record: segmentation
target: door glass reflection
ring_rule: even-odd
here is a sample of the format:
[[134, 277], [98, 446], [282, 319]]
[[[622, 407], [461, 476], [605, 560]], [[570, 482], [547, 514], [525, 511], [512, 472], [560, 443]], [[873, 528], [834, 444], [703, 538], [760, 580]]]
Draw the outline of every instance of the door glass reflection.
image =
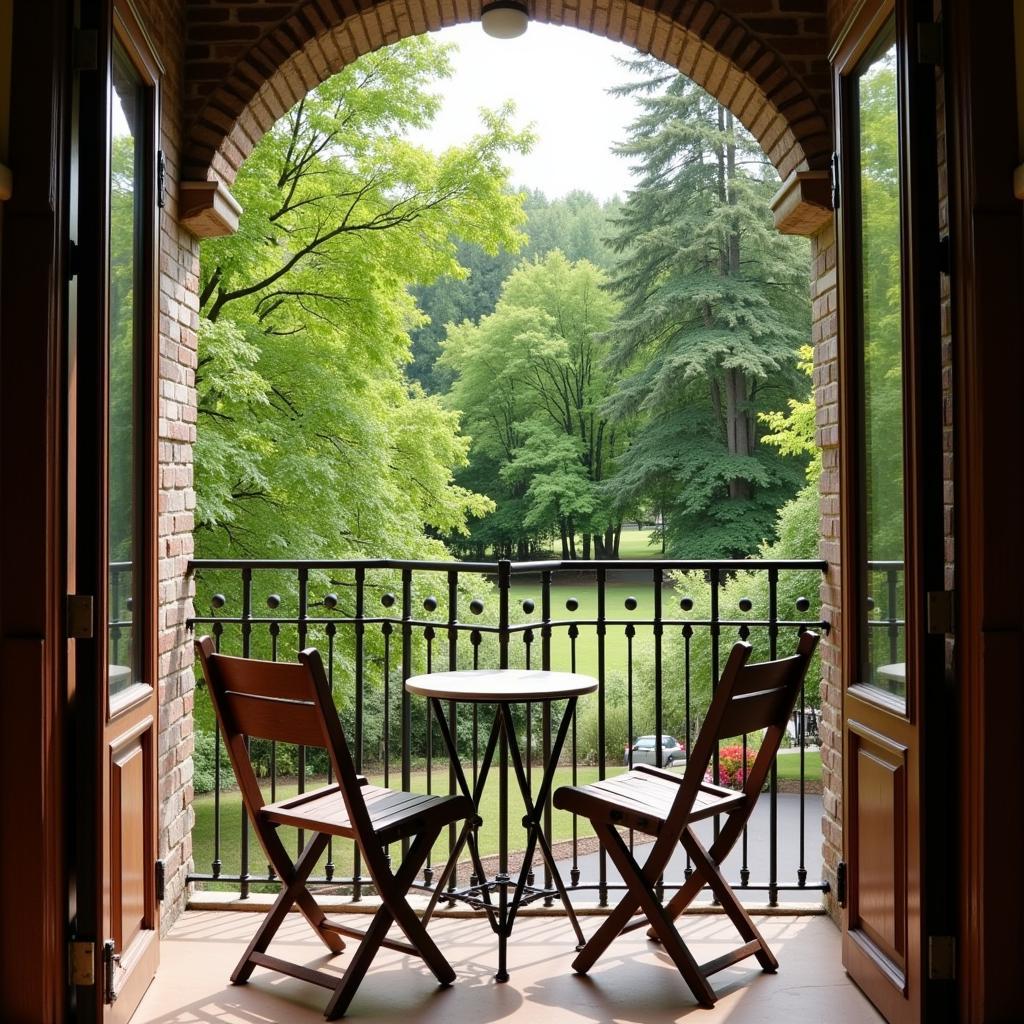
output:
[[859, 215], [861, 383], [861, 511], [862, 593], [865, 597], [866, 628], [861, 630], [861, 681], [905, 700], [904, 475], [900, 185], [897, 54], [893, 24], [865, 59], [855, 78]]
[[109, 694], [113, 696], [138, 680], [135, 616], [139, 533], [139, 447], [137, 410], [139, 347], [138, 287], [140, 238], [139, 183], [142, 101], [142, 83], [122, 48], [115, 43], [112, 65], [110, 169], [109, 306], [108, 352], [109, 368], [108, 445], [108, 632]]

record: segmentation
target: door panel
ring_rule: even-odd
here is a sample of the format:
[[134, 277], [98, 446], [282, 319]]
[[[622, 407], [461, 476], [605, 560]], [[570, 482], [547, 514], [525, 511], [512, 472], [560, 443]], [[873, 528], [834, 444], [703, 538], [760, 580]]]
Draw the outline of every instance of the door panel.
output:
[[97, 68], [79, 74], [80, 126], [76, 134], [79, 246], [77, 371], [70, 380], [69, 406], [75, 413], [74, 507], [70, 518], [78, 588], [94, 598], [95, 620], [91, 638], [76, 641], [77, 700], [93, 717], [83, 716], [81, 746], [92, 757], [90, 786], [83, 786], [90, 825], [81, 829], [93, 848], [80, 861], [82, 891], [92, 881], [87, 900], [79, 899], [79, 934], [96, 942], [96, 985], [77, 992], [79, 1019], [114, 1024], [129, 1020], [152, 979], [159, 957], [157, 752], [159, 745], [156, 522], [157, 308], [156, 302], [158, 89], [161, 70], [132, 4], [125, 0], [98, 0], [81, 4], [81, 29], [97, 33]]
[[848, 931], [859, 943], [871, 943], [873, 955], [887, 962], [884, 967], [901, 989], [905, 987], [907, 923], [906, 893], [907, 777], [906, 758], [909, 751], [852, 719], [848, 724], [851, 809], [853, 862], [858, 866], [849, 895]]
[[927, 636], [925, 611], [928, 590], [943, 588], [941, 372], [934, 355], [940, 350], [935, 72], [917, 59], [918, 21], [932, 21], [932, 5], [921, 0], [869, 0], [858, 8], [834, 55], [841, 202], [839, 216], [842, 485], [844, 797], [844, 853], [847, 885], [842, 956], [849, 973], [891, 1023], [923, 1020], [926, 994], [924, 889], [922, 884], [924, 687], [943, 683], [942, 639]]
[[106, 627], [103, 647], [105, 777], [102, 792], [105, 824], [101, 882], [106, 896], [102, 942], [106, 954], [104, 1018], [109, 1024], [128, 1019], [155, 973], [158, 957], [159, 910], [156, 897], [157, 750], [156, 523], [156, 267], [157, 211], [156, 180], [159, 67], [131, 5], [114, 0], [110, 57], [107, 208], [105, 420], [106, 430], [104, 601]]
[[110, 809], [112, 865], [111, 916], [117, 949], [122, 950], [122, 964], [131, 960], [133, 945], [146, 930], [152, 930], [156, 918], [155, 893], [150, 881], [155, 858], [152, 816], [145, 813], [150, 804], [153, 721], [147, 718], [141, 728], [118, 740], [110, 748], [111, 774]]

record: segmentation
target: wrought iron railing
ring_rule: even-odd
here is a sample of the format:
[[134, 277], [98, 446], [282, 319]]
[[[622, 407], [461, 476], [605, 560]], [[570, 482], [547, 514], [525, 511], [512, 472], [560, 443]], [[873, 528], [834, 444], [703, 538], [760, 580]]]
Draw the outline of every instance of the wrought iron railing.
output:
[[[211, 632], [219, 649], [244, 656], [289, 659], [304, 646], [320, 647], [358, 769], [392, 784], [434, 792], [454, 792], [455, 780], [426, 707], [410, 698], [402, 682], [412, 674], [442, 669], [504, 665], [587, 672], [600, 681], [596, 696], [582, 700], [568, 740], [561, 781], [578, 783], [621, 771], [637, 734], [674, 735], [689, 750], [726, 653], [736, 638], [750, 639], [758, 659], [789, 653], [800, 630], [830, 628], [813, 613], [825, 562], [805, 560], [688, 561], [684, 560], [582, 561], [511, 563], [397, 561], [380, 559], [323, 561], [195, 560], [190, 568], [197, 578], [197, 606], [211, 609], [188, 623], [198, 634]], [[796, 827], [787, 826], [787, 862], [780, 863], [779, 787], [775, 769], [762, 803], [767, 803], [767, 859], [758, 840], [758, 869], [752, 873], [746, 834], [732, 881], [737, 889], [763, 892], [774, 906], [781, 892], [822, 890], [824, 883], [807, 875], [808, 841], [818, 822], [807, 817], [807, 748], [817, 707], [817, 681], [810, 676], [794, 717], [799, 802]], [[233, 886], [247, 897], [253, 886], [275, 878], [253, 846], [221, 743], [212, 742], [212, 795], [198, 797], [208, 826], [189, 881]], [[544, 808], [544, 832], [563, 860], [571, 891], [594, 893], [602, 906], [619, 886], [602, 854], [590, 854], [585, 823], [551, 809]], [[268, 745], [256, 753], [272, 800], [290, 785], [302, 792], [327, 765], [313, 751]], [[312, 881], [342, 889], [358, 901], [369, 885], [355, 848], [333, 842]], [[474, 706], [449, 706], [448, 720], [467, 769], [475, 779], [485, 715]], [[552, 708], [525, 706], [519, 722], [528, 772], [547, 756], [552, 738]], [[429, 886], [456, 840], [454, 827], [424, 869], [422, 884]], [[664, 877], [665, 889], [681, 884], [690, 868], [683, 863], [678, 878]], [[758, 737], [741, 737], [743, 761]], [[717, 782], [723, 769], [716, 755], [712, 771]]]

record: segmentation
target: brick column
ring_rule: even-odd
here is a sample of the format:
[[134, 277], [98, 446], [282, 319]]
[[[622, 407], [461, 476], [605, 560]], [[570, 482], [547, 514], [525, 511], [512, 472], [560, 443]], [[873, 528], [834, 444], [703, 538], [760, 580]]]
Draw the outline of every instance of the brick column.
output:
[[186, 878], [191, 866], [193, 811], [193, 653], [185, 622], [191, 613], [193, 588], [186, 569], [193, 552], [194, 503], [192, 447], [196, 436], [197, 406], [195, 379], [197, 359], [199, 244], [178, 222], [178, 190], [184, 134], [183, 121], [185, 2], [157, 2], [150, 0], [140, 10], [166, 71], [161, 81], [161, 146], [165, 159], [165, 204], [160, 217], [159, 250], [158, 566], [159, 586], [158, 633], [160, 713], [158, 763], [159, 816], [158, 831], [159, 856], [165, 861], [165, 898], [162, 910], [162, 929], [167, 930], [187, 903]]
[[840, 444], [838, 414], [838, 337], [836, 243], [834, 224], [830, 222], [812, 238], [812, 341], [814, 349], [814, 391], [816, 407], [816, 440], [821, 450], [820, 508], [821, 534], [819, 554], [829, 564], [820, 592], [822, 618], [830, 622], [832, 629], [821, 645], [820, 722], [823, 798], [822, 838], [823, 842], [823, 875], [832, 888], [825, 900], [831, 914], [837, 918], [839, 911], [835, 899], [836, 867], [842, 855], [842, 694], [841, 667], [842, 617], [840, 591]]

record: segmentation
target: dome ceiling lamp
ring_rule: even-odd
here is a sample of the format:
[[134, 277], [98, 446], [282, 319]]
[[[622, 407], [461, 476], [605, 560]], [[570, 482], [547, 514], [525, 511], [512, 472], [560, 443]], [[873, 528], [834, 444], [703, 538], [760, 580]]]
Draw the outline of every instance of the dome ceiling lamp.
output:
[[527, 30], [529, 18], [526, 4], [520, 0], [493, 0], [482, 7], [481, 24], [486, 34], [498, 39], [511, 39], [522, 35]]

